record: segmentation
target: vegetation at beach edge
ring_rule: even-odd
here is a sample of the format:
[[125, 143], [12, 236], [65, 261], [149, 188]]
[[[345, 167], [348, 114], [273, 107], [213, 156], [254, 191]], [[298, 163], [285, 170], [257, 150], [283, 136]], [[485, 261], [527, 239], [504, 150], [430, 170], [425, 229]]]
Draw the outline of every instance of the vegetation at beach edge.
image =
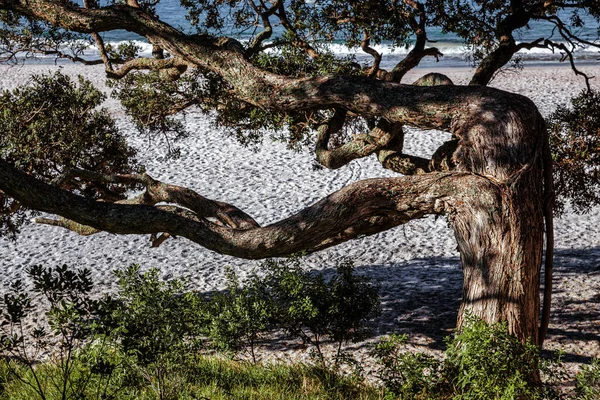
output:
[[[1, 302], [0, 399], [465, 399], [596, 399], [600, 394], [600, 365], [597, 360], [582, 368], [575, 378], [576, 387], [568, 393], [558, 390], [566, 377], [558, 361], [541, 360], [537, 346], [522, 342], [510, 335], [505, 323], [490, 325], [473, 316], [452, 339], [447, 338], [447, 350], [443, 359], [408, 351], [408, 335], [392, 335], [369, 344], [377, 381], [367, 380], [362, 365], [341, 347], [344, 342], [364, 340], [379, 309], [377, 290], [368, 279], [356, 275], [350, 262], [341, 262], [331, 276], [306, 271], [298, 258], [284, 261], [266, 261], [259, 271], [243, 281], [230, 270], [226, 290], [220, 293], [204, 294], [188, 291], [184, 280], [162, 281], [158, 269], [142, 270], [138, 265], [114, 272], [119, 286], [116, 294], [98, 299], [92, 296], [93, 284], [89, 270], [74, 270], [65, 266], [56, 268], [32, 267], [27, 271], [33, 287], [29, 288], [17, 280]], [[254, 349], [261, 343], [277, 341], [282, 332], [287, 339], [294, 337], [302, 341], [313, 355], [309, 363], [285, 364], [259, 361]], [[539, 368], [542, 374], [542, 383], [534, 383], [528, 378]], [[322, 351], [325, 343], [336, 343], [334, 353]]]

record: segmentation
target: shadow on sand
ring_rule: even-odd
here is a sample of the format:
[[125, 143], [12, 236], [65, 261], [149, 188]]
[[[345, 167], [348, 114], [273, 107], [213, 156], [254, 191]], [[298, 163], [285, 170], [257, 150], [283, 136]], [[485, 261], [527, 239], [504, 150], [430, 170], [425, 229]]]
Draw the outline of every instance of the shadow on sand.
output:
[[[356, 273], [368, 276], [379, 285], [382, 302], [382, 313], [378, 325], [377, 334], [384, 335], [394, 332], [423, 337], [422, 343], [432, 350], [441, 350], [445, 349], [444, 338], [451, 334], [456, 322], [457, 314], [461, 299], [462, 275], [459, 258], [424, 258], [391, 265], [369, 265], [356, 267]], [[599, 357], [598, 350], [600, 346], [600, 246], [596, 248], [557, 250], [555, 254], [553, 308], [547, 342], [551, 342], [566, 350], [562, 359], [568, 362], [589, 362], [592, 357]], [[597, 349], [591, 354], [578, 354], [569, 351], [572, 347]]]

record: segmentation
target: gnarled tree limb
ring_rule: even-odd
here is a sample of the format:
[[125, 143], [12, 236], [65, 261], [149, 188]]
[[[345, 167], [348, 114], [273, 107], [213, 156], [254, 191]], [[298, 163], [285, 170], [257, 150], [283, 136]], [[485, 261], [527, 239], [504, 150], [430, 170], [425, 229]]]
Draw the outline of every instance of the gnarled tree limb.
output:
[[174, 79], [175, 79], [185, 72], [189, 64], [184, 62], [178, 58], [170, 58], [166, 59], [162, 58], [138, 58], [126, 62], [117, 70], [111, 69], [106, 71], [108, 77], [115, 79], [119, 79], [124, 77], [130, 72], [134, 70], [156, 70], [167, 71], [168, 75]]
[[55, 181], [56, 184], [74, 177], [80, 178], [85, 180], [131, 186], [142, 184], [145, 188], [145, 192], [135, 197], [115, 202], [115, 204], [144, 205], [154, 206], [159, 203], [168, 203], [175, 204], [190, 210], [199, 218], [213, 218], [229, 227], [242, 230], [258, 227], [258, 223], [251, 217], [235, 206], [222, 202], [207, 199], [191, 189], [175, 185], [164, 183], [154, 179], [145, 173], [137, 174], [108, 175], [79, 169], [70, 169]]
[[190, 216], [182, 209], [163, 209], [149, 205], [105, 203], [87, 199], [40, 181], [14, 168], [0, 159], [0, 186], [10, 196], [22, 202], [24, 206], [46, 212], [60, 215], [72, 221], [101, 230], [118, 234], [155, 234], [162, 232], [187, 238], [211, 250], [244, 258], [262, 258], [288, 255], [303, 251], [314, 251], [335, 245], [361, 235], [372, 234], [429, 214], [440, 214], [451, 213], [455, 204], [463, 204], [471, 201], [470, 197], [474, 186], [481, 186], [492, 191], [497, 190], [491, 181], [470, 173], [460, 172], [431, 174], [415, 177], [404, 177], [366, 180], [352, 184], [334, 193], [288, 218], [268, 226], [242, 230], [218, 225], [196, 215]]
[[444, 55], [435, 47], [425, 48], [427, 41], [426, 26], [427, 20], [424, 4], [409, 0], [404, 2], [416, 10], [419, 16], [419, 21], [413, 16], [409, 17], [409, 22], [416, 36], [415, 44], [407, 56], [396, 65], [390, 73], [386, 74], [385, 79], [394, 82], [400, 82], [407, 72], [419, 65], [422, 59], [428, 56], [435, 57], [437, 60]]

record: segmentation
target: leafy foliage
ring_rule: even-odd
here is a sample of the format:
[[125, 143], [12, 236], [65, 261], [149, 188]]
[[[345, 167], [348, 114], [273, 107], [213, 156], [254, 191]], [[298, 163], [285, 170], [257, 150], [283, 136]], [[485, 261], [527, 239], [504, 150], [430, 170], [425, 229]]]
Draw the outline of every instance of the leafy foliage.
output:
[[[118, 130], [113, 119], [106, 110], [98, 108], [106, 97], [89, 82], [80, 77], [77, 83], [59, 71], [51, 75], [33, 75], [30, 84], [11, 91], [4, 91], [0, 96], [0, 129], [3, 133], [0, 137], [0, 157], [22, 170], [48, 183], [52, 182], [91, 198], [110, 200], [122, 199], [126, 190], [120, 186], [72, 179], [60, 179], [69, 168], [77, 168], [91, 170], [101, 173], [127, 173], [141, 170], [135, 159], [135, 151], [129, 147]], [[26, 216], [20, 205], [0, 192], [0, 233], [16, 233]]]
[[[284, 313], [290, 325], [307, 329], [303, 321], [308, 321], [336, 340], [357, 340], [354, 330], [369, 307], [360, 296], [373, 290], [365, 281], [352, 275], [349, 262], [338, 267], [338, 273], [328, 281], [299, 269], [296, 260], [267, 263], [269, 281], [264, 286], [256, 275], [243, 288], [233, 275], [229, 275], [229, 291], [207, 300], [185, 291], [181, 280], [166, 282], [159, 279], [157, 270], [142, 272], [139, 266], [132, 266], [117, 273], [119, 289], [114, 298], [91, 299], [92, 284], [89, 270], [74, 271], [64, 266], [55, 268], [33, 267], [29, 271], [35, 296], [31, 297], [22, 281], [15, 282], [0, 304], [0, 398], [20, 400], [41, 399], [143, 399], [218, 398], [325, 399], [351, 398], [362, 399], [498, 399], [535, 398], [596, 399], [599, 393], [600, 371], [598, 359], [580, 369], [575, 390], [563, 396], [554, 388], [534, 385], [530, 379], [540, 361], [537, 347], [510, 336], [505, 323], [490, 325], [472, 317], [448, 344], [445, 360], [406, 350], [408, 336], [393, 335], [374, 345], [371, 352], [380, 365], [379, 376], [385, 387], [377, 388], [342, 375], [330, 365], [258, 365], [225, 360], [204, 354], [206, 347], [197, 345], [212, 328], [216, 317], [218, 326], [230, 326], [218, 340], [238, 338], [242, 346], [252, 335], [273, 326]], [[314, 300], [315, 287], [327, 286], [332, 293], [323, 303]], [[315, 312], [336, 321], [315, 321]], [[279, 277], [285, 281], [279, 286], [272, 284]], [[547, 376], [546, 364], [542, 363], [543, 376]], [[293, 269], [288, 275], [283, 269], [287, 266]], [[342, 307], [347, 318], [339, 318]], [[226, 314], [217, 315], [221, 306]], [[45, 315], [45, 319], [35, 319], [37, 315]], [[337, 303], [337, 307], [321, 307]], [[25, 328], [33, 322], [34, 329]]]
[[552, 150], [555, 172], [554, 176], [557, 195], [557, 208], [559, 212], [564, 208], [565, 202], [570, 201], [576, 210], [584, 213], [594, 206], [600, 204], [600, 117], [600, 91], [584, 91], [571, 100], [571, 106], [560, 105], [548, 120], [550, 135], [550, 143]]
[[2, 10], [0, 14], [0, 62], [19, 63], [23, 58], [28, 59], [36, 58], [40, 56], [52, 56], [74, 60], [83, 55], [85, 50], [91, 43], [91, 38], [87, 35], [77, 33], [58, 28], [46, 22], [36, 20], [10, 11]]
[[[111, 345], [104, 335], [98, 336], [99, 326], [96, 321], [108, 304], [106, 299], [94, 300], [89, 296], [92, 289], [91, 272], [86, 269], [74, 272], [63, 266], [55, 269], [35, 266], [27, 271], [33, 282], [33, 292], [42, 296], [42, 300], [32, 297], [25, 291], [23, 282], [19, 280], [13, 282], [10, 293], [5, 294], [1, 304], [0, 355], [7, 360], [2, 364], [3, 385], [10, 387], [12, 381], [21, 383], [20, 389], [9, 396], [16, 399], [49, 398], [73, 399], [90, 398], [104, 398], [112, 391], [119, 391], [123, 381], [113, 375], [116, 369], [122, 368], [126, 356], [114, 352]], [[42, 356], [47, 357], [46, 363], [39, 367], [35, 366]], [[39, 320], [35, 315], [46, 314], [46, 320]]]
[[197, 312], [201, 306], [200, 299], [194, 293], [185, 291], [185, 284], [182, 280], [161, 281], [157, 268], [142, 273], [139, 265], [133, 265], [123, 270], [118, 270], [114, 272], [118, 280], [118, 295], [111, 305], [111, 313], [106, 315], [103, 322], [108, 334], [115, 336], [119, 341], [124, 351], [133, 354], [141, 365], [146, 365], [156, 361], [165, 353], [182, 355], [193, 348], [198, 343], [194, 340], [199, 337], [202, 327], [197, 318]]
[[348, 261], [337, 266], [335, 275], [327, 281], [322, 274], [316, 274], [303, 270], [298, 258], [285, 261], [268, 260], [260, 266], [260, 270], [265, 272], [265, 276], [254, 274], [242, 288], [235, 274], [229, 273], [228, 291], [213, 298], [211, 302], [211, 337], [217, 344], [230, 349], [240, 349], [244, 344], [249, 345], [254, 360], [254, 344], [261, 334], [273, 329], [282, 328], [291, 334], [299, 337], [306, 343], [314, 345], [318, 361], [324, 365], [325, 361], [321, 348], [324, 340], [331, 340], [338, 344], [337, 358], [341, 356], [341, 344], [350, 341], [358, 341], [366, 338], [369, 332], [366, 322], [377, 315], [379, 310], [379, 298], [377, 288], [371, 285], [367, 279], [353, 275], [353, 265]]
[[[269, 11], [270, 4], [266, 2], [259, 5], [243, 0], [185, 0], [181, 3], [188, 10], [190, 22], [202, 33], [220, 33], [225, 27], [240, 32], [246, 32], [256, 24], [256, 12], [270, 12], [273, 20], [272, 25], [282, 25], [288, 37], [279, 43], [302, 42], [314, 46], [325, 41], [341, 40], [352, 47], [359, 46], [364, 30], [369, 30], [375, 44], [385, 40], [391, 40], [397, 45], [406, 44], [412, 32], [407, 25], [407, 19], [414, 13], [414, 9], [406, 4], [389, 1], [368, 2], [360, 1], [320, 0], [308, 2], [303, 0], [295, 0], [287, 2], [284, 7], [275, 7]], [[254, 31], [256, 36], [260, 33], [259, 29]]]
[[495, 399], [534, 398], [536, 394], [536, 389], [533, 385], [532, 379], [537, 372], [539, 363], [539, 349], [531, 343], [523, 343], [508, 333], [507, 323], [498, 323], [491, 326], [481, 320], [469, 316], [467, 326], [459, 332], [449, 344], [446, 353], [445, 368], [451, 376], [449, 380], [459, 399]]
[[600, 359], [595, 358], [590, 365], [584, 365], [576, 376], [576, 393], [579, 399], [586, 400], [590, 400], [600, 398]]
[[393, 394], [405, 399], [512, 399], [525, 398], [529, 399], [542, 398], [544, 391], [532, 381], [538, 370], [539, 360], [539, 350], [535, 345], [520, 342], [516, 337], [510, 335], [505, 322], [490, 325], [479, 319], [469, 316], [466, 324], [448, 344], [444, 360], [438, 360], [430, 356], [419, 353], [414, 354], [402, 349], [408, 342], [408, 337], [394, 335], [375, 345], [372, 352], [381, 365], [379, 375], [385, 385]]
[[420, 353], [413, 353], [403, 350], [404, 346], [408, 343], [408, 336], [394, 334], [382, 339], [371, 349], [371, 353], [380, 363], [379, 377], [389, 392], [402, 398], [426, 398], [434, 393], [441, 378], [440, 373], [440, 361], [431, 356]]
[[360, 66], [355, 60], [353, 56], [340, 57], [335, 55], [333, 52], [323, 45], [319, 45], [320, 55], [316, 58], [312, 58], [306, 55], [306, 52], [299, 48], [286, 43], [282, 44], [278, 52], [273, 52], [269, 53], [263, 52], [256, 55], [252, 60], [254, 64], [268, 71], [282, 75], [293, 77], [308, 77], [332, 74], [356, 75], [360, 74]]
[[135, 124], [139, 132], [150, 137], [161, 135], [167, 139], [168, 147], [168, 155], [177, 156], [178, 152], [176, 145], [171, 143], [175, 140], [187, 136], [187, 132], [181, 119], [172, 116], [185, 109], [189, 104], [200, 103], [203, 97], [208, 95], [209, 90], [203, 86], [211, 81], [203, 79], [198, 73], [184, 75], [175, 81], [168, 74], [163, 74], [158, 71], [134, 72], [119, 80], [108, 80], [108, 86], [114, 89], [112, 96], [120, 101]]
[[251, 279], [251, 283], [242, 287], [236, 275], [232, 270], [228, 270], [227, 276], [228, 280], [226, 292], [217, 294], [212, 297], [208, 305], [209, 335], [213, 341], [214, 346], [224, 351], [238, 351], [246, 347], [250, 348], [252, 359], [256, 363], [255, 344], [263, 334], [273, 328], [275, 305], [255, 276]]
[[[15, 281], [11, 292], [5, 295], [1, 310], [2, 326], [0, 341], [0, 398], [7, 393], [14, 399], [47, 398], [75, 399], [90, 398], [178, 398], [195, 393], [220, 391], [215, 382], [226, 390], [247, 391], [259, 383], [273, 386], [275, 380], [282, 379], [289, 385], [298, 385], [290, 376], [294, 370], [303, 377], [302, 386], [309, 381], [316, 387], [303, 389], [303, 393], [322, 393], [326, 391], [352, 393], [358, 390], [351, 381], [340, 377], [327, 369], [299, 366], [292, 370], [275, 366], [270, 369], [244, 372], [249, 376], [230, 379], [229, 375], [239, 369], [202, 356], [206, 333], [219, 345], [234, 343], [240, 347], [278, 322], [274, 316], [281, 312], [257, 277], [252, 284], [242, 288], [234, 275], [230, 274], [230, 292], [206, 300], [194, 293], [185, 291], [185, 284], [182, 280], [162, 281], [156, 268], [143, 273], [138, 265], [117, 272], [118, 290], [115, 297], [107, 296], [94, 300], [90, 295], [93, 287], [89, 270], [74, 271], [64, 266], [55, 268], [33, 267], [28, 272], [33, 282], [33, 292], [43, 295], [48, 331], [44, 323], [30, 331], [24, 328], [32, 319], [40, 299], [29, 296], [22, 281]], [[351, 277], [351, 267], [345, 266], [345, 275], [332, 279], [330, 285], [338, 302], [348, 298], [351, 304], [357, 305], [357, 296], [366, 292], [352, 292], [355, 287], [367, 289], [362, 280]], [[366, 315], [360, 308], [351, 322], [338, 316], [329, 331], [338, 333], [338, 340], [357, 338], [358, 334], [344, 329], [361, 329], [359, 314]], [[321, 277], [312, 278], [297, 269], [286, 278], [325, 283]], [[37, 365], [40, 354], [51, 351], [44, 363]], [[322, 317], [335, 317], [342, 306], [338, 304], [337, 309]], [[293, 313], [294, 324], [303, 324], [302, 318]], [[282, 270], [287, 263], [270, 262]], [[287, 389], [276, 386], [280, 393], [288, 393]], [[314, 302], [315, 298], [308, 298], [304, 303]], [[274, 305], [273, 312], [265, 300]], [[333, 324], [324, 320], [323, 325]], [[235, 387], [243, 383], [246, 387]]]

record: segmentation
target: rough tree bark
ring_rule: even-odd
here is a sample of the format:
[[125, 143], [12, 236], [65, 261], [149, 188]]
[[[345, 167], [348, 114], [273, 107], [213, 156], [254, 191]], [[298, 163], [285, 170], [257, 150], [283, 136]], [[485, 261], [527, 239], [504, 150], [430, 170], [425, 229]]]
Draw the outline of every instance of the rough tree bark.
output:
[[[230, 84], [236, 97], [250, 104], [276, 111], [331, 109], [386, 120], [376, 128], [385, 130], [385, 125], [403, 124], [421, 128], [446, 130], [457, 138], [450, 152], [452, 171], [440, 171], [432, 164], [430, 170], [413, 176], [366, 180], [348, 186], [290, 217], [266, 227], [259, 227], [252, 218], [231, 205], [209, 200], [189, 190], [158, 182], [146, 176], [93, 177], [123, 184], [134, 182], [146, 185], [146, 192], [137, 198], [121, 203], [96, 202], [36, 180], [0, 160], [0, 190], [28, 207], [58, 215], [67, 219], [54, 223], [89, 234], [99, 230], [117, 233], [157, 235], [163, 233], [185, 237], [214, 251], [245, 258], [262, 258], [288, 255], [302, 251], [316, 251], [362, 235], [376, 233], [429, 214], [445, 215], [455, 232], [464, 273], [463, 298], [458, 324], [460, 328], [467, 310], [491, 323], [506, 319], [511, 333], [524, 340], [538, 341], [539, 290], [544, 228], [543, 152], [546, 138], [544, 122], [534, 104], [525, 97], [481, 86], [445, 86], [423, 87], [386, 82], [369, 77], [330, 76], [293, 79], [263, 71], [247, 61], [235, 41], [185, 35], [146, 14], [139, 8], [117, 5], [94, 10], [43, 0], [0, 0], [0, 7], [49, 22], [53, 25], [80, 32], [99, 32], [116, 29], [125, 29], [144, 35], [150, 42], [173, 55], [174, 59], [149, 61], [199, 67], [215, 72]], [[382, 152], [394, 139], [381, 132], [374, 136], [364, 136], [358, 156]], [[327, 143], [320, 142], [318, 152], [333, 165], [338, 166], [327, 149]], [[358, 157], [344, 154], [346, 162]], [[400, 135], [402, 130], [394, 129], [391, 135]], [[158, 206], [158, 202], [169, 202], [170, 206]], [[70, 171], [85, 176], [85, 171]], [[352, 152], [352, 145], [343, 150]], [[122, 68], [134, 68], [133, 63]]]

